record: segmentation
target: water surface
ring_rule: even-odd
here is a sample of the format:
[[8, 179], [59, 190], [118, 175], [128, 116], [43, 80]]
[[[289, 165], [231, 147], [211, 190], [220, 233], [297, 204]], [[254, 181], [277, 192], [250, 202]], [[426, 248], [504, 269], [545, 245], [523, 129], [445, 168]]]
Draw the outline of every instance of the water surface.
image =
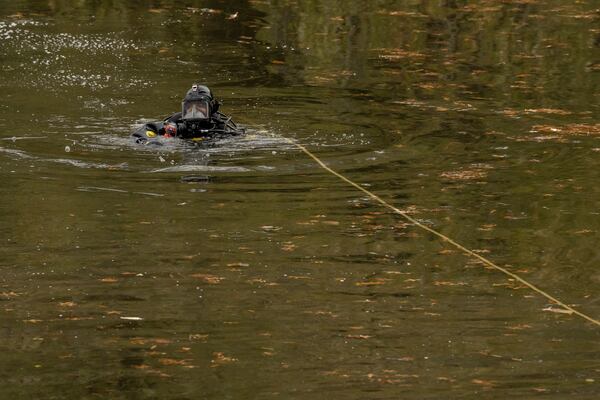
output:
[[[322, 169], [278, 136], [293, 137], [332, 167], [427, 224], [597, 319], [600, 315], [598, 253], [600, 191], [598, 187], [600, 48], [598, 5], [592, 1], [370, 1], [81, 1], [17, 1], [0, 3], [0, 180], [0, 271], [0, 391], [6, 398], [149, 399], [335, 398], [358, 399], [508, 398], [595, 399], [600, 394], [599, 329], [574, 316], [559, 313], [546, 299], [474, 261], [389, 212]], [[249, 129], [248, 136], [196, 146], [173, 140], [158, 148], [136, 147], [127, 136], [134, 127], [177, 111], [184, 92], [196, 80], [208, 84], [223, 102], [223, 110]]]

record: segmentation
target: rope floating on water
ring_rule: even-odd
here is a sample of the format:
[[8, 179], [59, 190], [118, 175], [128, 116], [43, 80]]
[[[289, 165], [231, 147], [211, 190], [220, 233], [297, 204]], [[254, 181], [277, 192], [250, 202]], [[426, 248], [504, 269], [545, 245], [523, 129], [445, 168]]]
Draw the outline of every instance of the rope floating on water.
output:
[[494, 263], [488, 259], [463, 246], [447, 236], [423, 224], [406, 213], [382, 199], [379, 196], [368, 190], [327, 166], [324, 162], [302, 145], [291, 139], [286, 137], [282, 137], [283, 139], [299, 149], [315, 161], [319, 166], [355, 188], [363, 192], [372, 199], [401, 216], [410, 222], [440, 238], [444, 241], [459, 249], [464, 253], [479, 260], [484, 264], [503, 273], [526, 286], [535, 292], [548, 299], [568, 312], [576, 315], [600, 327], [600, 321], [589, 316], [575, 309], [539, 288], [518, 275]]

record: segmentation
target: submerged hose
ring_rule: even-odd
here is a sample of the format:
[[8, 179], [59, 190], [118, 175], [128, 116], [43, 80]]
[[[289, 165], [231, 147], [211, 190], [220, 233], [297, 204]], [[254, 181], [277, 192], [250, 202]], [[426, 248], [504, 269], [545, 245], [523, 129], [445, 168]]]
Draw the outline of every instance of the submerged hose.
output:
[[576, 315], [600, 327], [600, 321], [589, 316], [575, 309], [539, 288], [518, 275], [504, 268], [499, 266], [488, 259], [463, 246], [447, 236], [423, 224], [409, 215], [384, 200], [372, 192], [366, 189], [339, 173], [329, 167], [314, 154], [305, 147], [294, 140], [286, 137], [280, 137], [303, 152], [315, 161], [319, 166], [355, 188], [365, 193], [372, 199], [404, 218], [415, 225], [431, 233], [457, 248], [466, 254], [477, 259], [486, 265], [499, 271], [521, 283], [542, 296], [548, 299], [568, 312]]

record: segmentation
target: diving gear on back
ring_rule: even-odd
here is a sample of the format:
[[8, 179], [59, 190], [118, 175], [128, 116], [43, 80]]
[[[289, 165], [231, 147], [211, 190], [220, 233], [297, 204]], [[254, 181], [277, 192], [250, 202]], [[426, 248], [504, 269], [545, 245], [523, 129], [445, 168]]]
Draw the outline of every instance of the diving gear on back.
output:
[[230, 118], [218, 111], [221, 104], [214, 98], [210, 89], [206, 86], [195, 83], [182, 100], [182, 111], [172, 115], [159, 122], [148, 123], [134, 131], [132, 135], [137, 143], [148, 144], [159, 135], [166, 138], [175, 137], [189, 139], [206, 138], [221, 135], [238, 135], [246, 133], [244, 129], [237, 126]]

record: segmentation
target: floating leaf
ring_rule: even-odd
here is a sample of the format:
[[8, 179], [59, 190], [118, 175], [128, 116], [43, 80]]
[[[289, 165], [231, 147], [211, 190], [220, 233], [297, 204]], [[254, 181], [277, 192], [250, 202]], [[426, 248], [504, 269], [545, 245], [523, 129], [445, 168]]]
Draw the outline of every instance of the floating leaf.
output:
[[226, 364], [238, 361], [236, 358], [230, 357], [221, 352], [214, 352], [213, 355], [214, 359], [210, 362], [215, 366]]
[[541, 108], [539, 109], [526, 109], [525, 112], [528, 113], [532, 113], [536, 114], [540, 113], [545, 114], [566, 115], [568, 115], [572, 114], [571, 112], [559, 109]]
[[79, 317], [74, 316], [70, 317], [66, 317], [62, 319], [65, 320], [74, 321], [87, 320], [92, 320], [95, 318], [91, 317]]
[[346, 338], [353, 339], [362, 339], [364, 340], [369, 339], [373, 336], [369, 335], [366, 335], [361, 334], [357, 335], [347, 335]]
[[207, 334], [189, 334], [188, 337], [189, 340], [200, 340], [204, 341], [210, 336]]
[[213, 275], [205, 274], [192, 274], [191, 277], [202, 280], [204, 282], [210, 284], [216, 284], [220, 283], [220, 281], [224, 279], [224, 278]]
[[491, 387], [495, 386], [495, 382], [487, 380], [478, 379], [474, 379], [470, 381], [475, 384], [483, 386], [487, 388], [491, 388]]
[[516, 325], [507, 327], [507, 329], [512, 330], [520, 330], [531, 329], [532, 327], [531, 325], [525, 324], [518, 324], [520, 325]]
[[168, 339], [164, 338], [151, 338], [136, 337], [129, 339], [130, 343], [140, 345], [152, 344], [159, 345], [163, 345], [170, 344], [172, 341]]
[[2, 297], [6, 299], [10, 299], [16, 297], [20, 296], [19, 295], [18, 293], [11, 291], [9, 292], [2, 292], [0, 293], [0, 297]]
[[382, 285], [386, 284], [389, 280], [390, 279], [378, 278], [370, 281], [356, 282], [355, 285], [358, 286], [373, 286]]
[[496, 224], [485, 224], [478, 228], [479, 231], [489, 231], [493, 230], [496, 226]]
[[475, 169], [467, 170], [449, 171], [441, 173], [440, 177], [451, 180], [459, 181], [483, 179], [487, 176], [487, 172], [481, 170]]
[[186, 360], [181, 360], [169, 358], [160, 358], [158, 361], [160, 364], [168, 366], [188, 366], [190, 363]]
[[379, 58], [389, 61], [396, 61], [404, 59], [417, 58], [422, 58], [426, 56], [422, 53], [395, 48], [377, 48], [372, 50], [379, 53]]
[[291, 242], [285, 242], [281, 248], [284, 251], [290, 252], [295, 250], [297, 247], [296, 245]]
[[313, 279], [312, 277], [306, 276], [288, 275], [286, 275], [287, 280], [288, 279], [301, 280], [309, 280]]
[[436, 286], [463, 286], [468, 285], [467, 283], [463, 282], [459, 282], [441, 281], [435, 281], [434, 284]]
[[393, 16], [406, 17], [426, 17], [426, 15], [415, 12], [401, 11], [379, 11], [378, 14]]
[[248, 267], [249, 265], [248, 263], [238, 262], [234, 263], [229, 263], [228, 262], [227, 267]]
[[600, 135], [600, 124], [569, 124], [565, 125], [559, 125], [555, 126], [549, 125], [536, 125], [531, 128], [531, 132], [550, 133], [555, 133], [563, 135]]
[[323, 311], [319, 310], [317, 311], [304, 311], [305, 314], [320, 315], [324, 316], [328, 316], [332, 318], [336, 318], [339, 316], [330, 311]]

